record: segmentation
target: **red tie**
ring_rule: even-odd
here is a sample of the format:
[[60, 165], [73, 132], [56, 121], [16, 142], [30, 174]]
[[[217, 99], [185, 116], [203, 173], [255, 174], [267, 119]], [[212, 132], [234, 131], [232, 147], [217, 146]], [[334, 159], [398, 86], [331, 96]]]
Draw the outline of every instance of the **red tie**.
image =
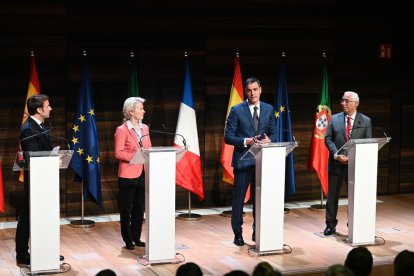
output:
[[346, 133], [346, 140], [348, 141], [350, 139], [351, 131], [351, 122], [352, 118], [349, 116], [347, 116], [347, 120]]

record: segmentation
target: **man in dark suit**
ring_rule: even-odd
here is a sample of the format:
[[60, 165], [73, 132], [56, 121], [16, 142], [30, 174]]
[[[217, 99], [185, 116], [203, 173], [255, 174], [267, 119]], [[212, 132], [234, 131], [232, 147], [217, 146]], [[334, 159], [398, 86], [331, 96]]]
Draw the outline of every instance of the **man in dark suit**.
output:
[[348, 157], [337, 152], [349, 139], [355, 139], [372, 138], [372, 127], [370, 118], [356, 111], [359, 104], [359, 97], [357, 93], [350, 91], [344, 92], [341, 102], [343, 112], [336, 114], [332, 116], [327, 128], [325, 138], [325, 144], [329, 151], [328, 178], [328, 196], [326, 206], [326, 228], [323, 235], [329, 236], [336, 232], [338, 204], [340, 193], [341, 185], [344, 179], [348, 184]]
[[[255, 159], [247, 159], [241, 160], [241, 158], [249, 149], [255, 143], [266, 143], [277, 140], [275, 123], [274, 110], [272, 106], [264, 102], [260, 101], [261, 90], [260, 81], [255, 78], [248, 78], [244, 84], [244, 88], [247, 101], [239, 104], [232, 107], [226, 123], [225, 134], [225, 143], [235, 146], [232, 159], [232, 165], [234, 169], [234, 186], [232, 208], [231, 226], [234, 233], [234, 244], [238, 246], [243, 246], [244, 242], [242, 234], [243, 214], [244, 199], [246, 194], [249, 183], [251, 184], [251, 196], [254, 203], [255, 195]], [[253, 231], [252, 240], [255, 241], [255, 225], [253, 221]], [[255, 217], [255, 205], [253, 202], [253, 217]]]
[[[52, 109], [49, 103], [49, 97], [43, 94], [36, 94], [28, 98], [27, 103], [27, 109], [30, 116], [21, 128], [20, 133], [20, 139], [21, 147], [24, 152], [29, 151], [50, 151], [53, 149], [48, 132], [44, 125], [44, 120], [48, 118]], [[30, 256], [28, 251], [29, 247], [28, 244], [30, 232], [29, 211], [29, 203], [30, 187], [29, 174], [27, 168], [28, 161], [25, 159], [24, 184], [24, 192], [25, 190], [23, 209], [19, 217], [16, 232], [16, 258], [17, 264], [30, 264]]]

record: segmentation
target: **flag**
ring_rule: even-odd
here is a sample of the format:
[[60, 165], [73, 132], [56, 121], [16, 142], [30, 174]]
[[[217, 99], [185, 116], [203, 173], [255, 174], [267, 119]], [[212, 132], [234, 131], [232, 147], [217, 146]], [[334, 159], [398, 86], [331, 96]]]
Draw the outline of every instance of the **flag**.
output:
[[134, 52], [131, 52], [130, 57], [129, 63], [130, 65], [130, 77], [128, 85], [128, 97], [138, 97], [139, 95], [138, 82], [137, 73], [137, 69], [134, 54]]
[[[293, 138], [292, 134], [290, 113], [287, 88], [285, 68], [284, 62], [283, 61], [280, 67], [277, 91], [275, 95], [275, 102], [274, 106], [276, 123], [277, 135], [277, 142], [293, 142]], [[285, 197], [288, 197], [295, 193], [295, 185], [294, 162], [294, 155], [292, 151], [286, 158], [285, 179]]]
[[[37, 71], [35, 61], [35, 57], [33, 52], [31, 52], [30, 76], [28, 88], [24, 107], [24, 111], [22, 119], [22, 126], [27, 120], [27, 119], [30, 115], [28, 114], [27, 103], [27, 99], [32, 96], [36, 94], [40, 94], [40, 88], [39, 84]], [[19, 142], [17, 155], [16, 159], [16, 163], [19, 164], [22, 160], [23, 162], [23, 157], [20, 142]], [[19, 182], [24, 182], [24, 171], [25, 170], [21, 169], [19, 177]]]
[[[235, 67], [232, 85], [230, 93], [230, 97], [227, 110], [226, 117], [226, 122], [232, 107], [244, 101], [244, 97], [242, 79], [238, 53], [234, 60]], [[221, 156], [220, 161], [223, 168], [223, 181], [233, 185], [234, 181], [234, 175], [233, 168], [231, 165], [232, 161], [232, 157], [235, 146], [226, 144], [223, 136]], [[247, 202], [250, 198], [250, 186], [249, 184], [244, 201]]]
[[3, 182], [2, 171], [2, 162], [0, 158], [0, 212], [4, 212], [5, 211], [4, 198]]
[[314, 124], [312, 137], [310, 143], [309, 158], [308, 156], [307, 168], [312, 171], [316, 171], [318, 175], [324, 194], [327, 195], [328, 189], [328, 166], [329, 152], [325, 145], [324, 140], [327, 126], [330, 120], [331, 116], [330, 101], [328, 85], [328, 78], [327, 67], [325, 63], [322, 68], [322, 81], [321, 90], [319, 96], [319, 103], [316, 109], [315, 123]]
[[[186, 56], [185, 61], [185, 73], [183, 95], [180, 107], [177, 125], [176, 129], [176, 133], [182, 135], [185, 139], [188, 146], [188, 150], [182, 158], [176, 165], [176, 183], [180, 186], [196, 194], [201, 202], [204, 198], [204, 192], [201, 161], [198, 138], [196, 117], [193, 97], [188, 58]], [[173, 143], [177, 146], [184, 146], [183, 139], [177, 134]]]
[[[226, 116], [226, 122], [228, 117], [228, 116], [232, 107], [244, 101], [243, 87], [239, 59], [237, 55], [234, 60], [235, 69], [234, 74], [227, 111]], [[223, 181], [233, 185], [234, 179], [233, 167], [231, 165], [233, 152], [235, 146], [226, 144], [223, 136], [222, 146], [221, 157], [220, 161], [223, 168]]]
[[75, 181], [83, 181], [83, 190], [85, 197], [93, 200], [102, 207], [100, 171], [100, 154], [98, 136], [95, 119], [95, 111], [93, 102], [93, 98], [88, 68], [86, 64], [84, 64], [76, 114], [75, 115], [72, 131], [71, 148], [74, 152], [70, 165], [70, 166], [75, 172]]

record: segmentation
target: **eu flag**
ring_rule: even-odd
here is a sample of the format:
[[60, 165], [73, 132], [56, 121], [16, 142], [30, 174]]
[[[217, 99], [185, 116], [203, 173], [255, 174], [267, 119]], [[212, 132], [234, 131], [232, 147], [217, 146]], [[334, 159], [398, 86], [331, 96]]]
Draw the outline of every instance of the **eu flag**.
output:
[[[275, 96], [275, 102], [274, 107], [275, 113], [276, 125], [278, 136], [277, 142], [293, 142], [293, 138], [292, 134], [290, 113], [286, 82], [285, 65], [283, 61], [280, 67], [277, 89]], [[286, 158], [285, 185], [285, 196], [286, 198], [292, 195], [295, 191], [294, 157], [292, 151]]]
[[84, 63], [80, 91], [78, 101], [77, 110], [75, 116], [72, 130], [71, 149], [75, 151], [71, 161], [70, 166], [76, 173], [75, 180], [83, 182], [83, 192], [85, 197], [93, 200], [101, 206], [102, 202], [101, 193], [100, 164], [100, 154], [98, 137], [95, 119], [95, 111], [93, 102], [93, 98], [88, 67]]

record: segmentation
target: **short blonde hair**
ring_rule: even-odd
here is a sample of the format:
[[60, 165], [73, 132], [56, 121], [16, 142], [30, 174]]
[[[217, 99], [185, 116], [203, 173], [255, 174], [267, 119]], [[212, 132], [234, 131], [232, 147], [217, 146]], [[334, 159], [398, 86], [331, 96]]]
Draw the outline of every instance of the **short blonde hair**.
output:
[[126, 99], [124, 103], [123, 110], [124, 120], [128, 120], [130, 119], [130, 115], [129, 112], [133, 110], [136, 106], [137, 103], [141, 103], [144, 104], [145, 100], [144, 98], [138, 97], [130, 97]]

